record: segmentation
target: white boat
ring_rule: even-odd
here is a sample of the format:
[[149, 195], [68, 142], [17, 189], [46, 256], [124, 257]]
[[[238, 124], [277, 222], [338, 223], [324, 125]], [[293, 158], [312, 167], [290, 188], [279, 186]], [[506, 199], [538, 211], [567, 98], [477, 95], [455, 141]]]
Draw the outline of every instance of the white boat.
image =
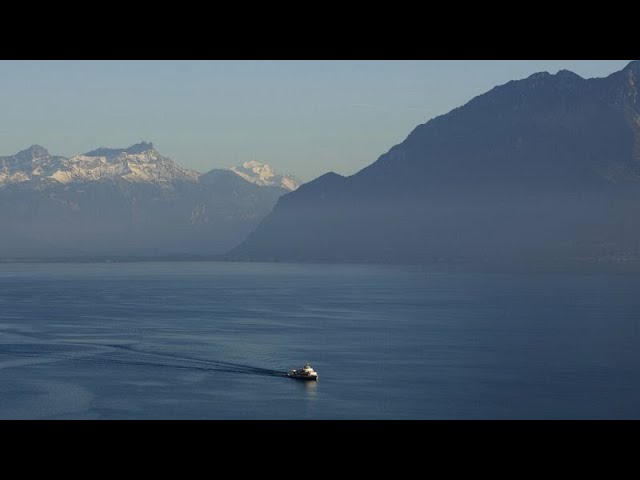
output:
[[313, 369], [308, 362], [303, 368], [299, 369], [292, 369], [288, 374], [289, 377], [308, 381], [318, 381], [318, 374]]

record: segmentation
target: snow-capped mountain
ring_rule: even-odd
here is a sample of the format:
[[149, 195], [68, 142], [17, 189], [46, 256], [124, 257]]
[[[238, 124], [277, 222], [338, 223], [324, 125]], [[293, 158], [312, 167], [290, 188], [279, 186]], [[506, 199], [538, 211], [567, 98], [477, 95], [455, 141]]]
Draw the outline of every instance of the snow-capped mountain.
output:
[[182, 167], [172, 160], [159, 154], [154, 148], [152, 143], [143, 142], [124, 149], [114, 149], [102, 148], [70, 158], [53, 157], [42, 147], [35, 145], [11, 157], [0, 157], [0, 184], [17, 183], [26, 181], [51, 179], [63, 184], [78, 182], [121, 179], [131, 182], [152, 183], [164, 183], [177, 181], [198, 182], [199, 173]]
[[12, 156], [0, 157], [0, 224], [3, 228], [0, 238], [0, 258], [68, 256], [160, 256], [176, 254], [214, 255], [223, 253], [239, 243], [264, 218], [287, 189], [275, 186], [263, 186], [247, 181], [232, 171], [215, 169], [203, 174], [182, 167], [172, 160], [159, 154], [150, 143], [145, 142], [123, 149], [102, 148], [70, 158], [50, 155], [43, 147], [35, 145]]
[[[62, 184], [81, 182], [121, 179], [126, 181], [140, 183], [166, 183], [178, 181], [197, 182], [202, 174], [193, 170], [184, 168], [172, 160], [159, 154], [151, 142], [142, 142], [127, 148], [114, 149], [102, 147], [87, 153], [68, 158], [60, 156], [51, 156], [46, 149], [38, 145], [34, 145], [16, 155], [0, 158], [0, 185], [33, 181], [54, 180]], [[246, 181], [259, 186], [268, 186], [284, 188], [289, 191], [294, 191], [303, 183], [294, 176], [279, 174], [269, 165], [254, 161], [250, 161], [229, 169]]]
[[15, 155], [0, 157], [0, 186], [5, 184], [25, 182], [34, 179], [38, 179], [48, 177], [56, 171], [65, 158], [58, 156], [51, 156], [45, 148], [37, 145], [33, 145], [27, 149], [20, 152]]
[[100, 148], [91, 152], [62, 161], [60, 169], [51, 176], [61, 183], [68, 183], [76, 181], [92, 181], [106, 179], [120, 178], [131, 182], [158, 183], [180, 181], [197, 182], [200, 174], [196, 171], [185, 169], [172, 160], [159, 154], [154, 148], [152, 143], [143, 142], [124, 149], [116, 149]]
[[294, 176], [278, 174], [270, 165], [265, 164], [255, 161], [244, 162], [241, 166], [231, 167], [230, 170], [234, 172], [245, 180], [260, 186], [274, 186], [284, 188], [290, 191], [293, 191], [299, 188], [302, 182]]

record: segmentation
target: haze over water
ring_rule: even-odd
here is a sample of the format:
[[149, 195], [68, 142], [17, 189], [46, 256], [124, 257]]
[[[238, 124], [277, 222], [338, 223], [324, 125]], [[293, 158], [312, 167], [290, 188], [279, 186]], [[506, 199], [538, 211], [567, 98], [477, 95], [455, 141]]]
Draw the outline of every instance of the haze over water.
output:
[[[640, 332], [636, 318], [640, 307], [640, 281], [632, 275], [603, 275], [438, 273], [409, 267], [204, 263], [53, 264], [0, 264], [0, 418], [197, 419], [427, 419], [474, 418], [640, 418]], [[285, 378], [283, 373], [310, 360], [321, 377], [316, 385]]]

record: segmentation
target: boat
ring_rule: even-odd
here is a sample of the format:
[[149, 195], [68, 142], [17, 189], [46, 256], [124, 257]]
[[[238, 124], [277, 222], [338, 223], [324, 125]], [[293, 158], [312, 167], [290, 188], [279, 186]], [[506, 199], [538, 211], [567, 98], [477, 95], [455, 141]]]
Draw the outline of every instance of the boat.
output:
[[307, 381], [318, 381], [318, 374], [313, 369], [308, 362], [303, 368], [299, 369], [293, 369], [288, 373], [288, 377]]

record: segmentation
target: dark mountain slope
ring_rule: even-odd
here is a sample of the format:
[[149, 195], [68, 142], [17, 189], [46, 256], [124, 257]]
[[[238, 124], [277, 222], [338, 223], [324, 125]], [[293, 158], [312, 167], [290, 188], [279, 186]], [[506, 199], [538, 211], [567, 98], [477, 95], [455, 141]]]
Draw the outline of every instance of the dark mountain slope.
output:
[[611, 260], [635, 255], [640, 237], [640, 108], [637, 97], [640, 84], [640, 62], [632, 62], [627, 68], [606, 78], [587, 80], [564, 70], [555, 75], [542, 73], [500, 86], [443, 116], [434, 119], [416, 128], [402, 144], [394, 147], [373, 164], [348, 179], [328, 174], [281, 198], [274, 210], [245, 242], [229, 254], [231, 259], [429, 263], [437, 262], [514, 264], [531, 265], [563, 262], [578, 258], [594, 261]]

